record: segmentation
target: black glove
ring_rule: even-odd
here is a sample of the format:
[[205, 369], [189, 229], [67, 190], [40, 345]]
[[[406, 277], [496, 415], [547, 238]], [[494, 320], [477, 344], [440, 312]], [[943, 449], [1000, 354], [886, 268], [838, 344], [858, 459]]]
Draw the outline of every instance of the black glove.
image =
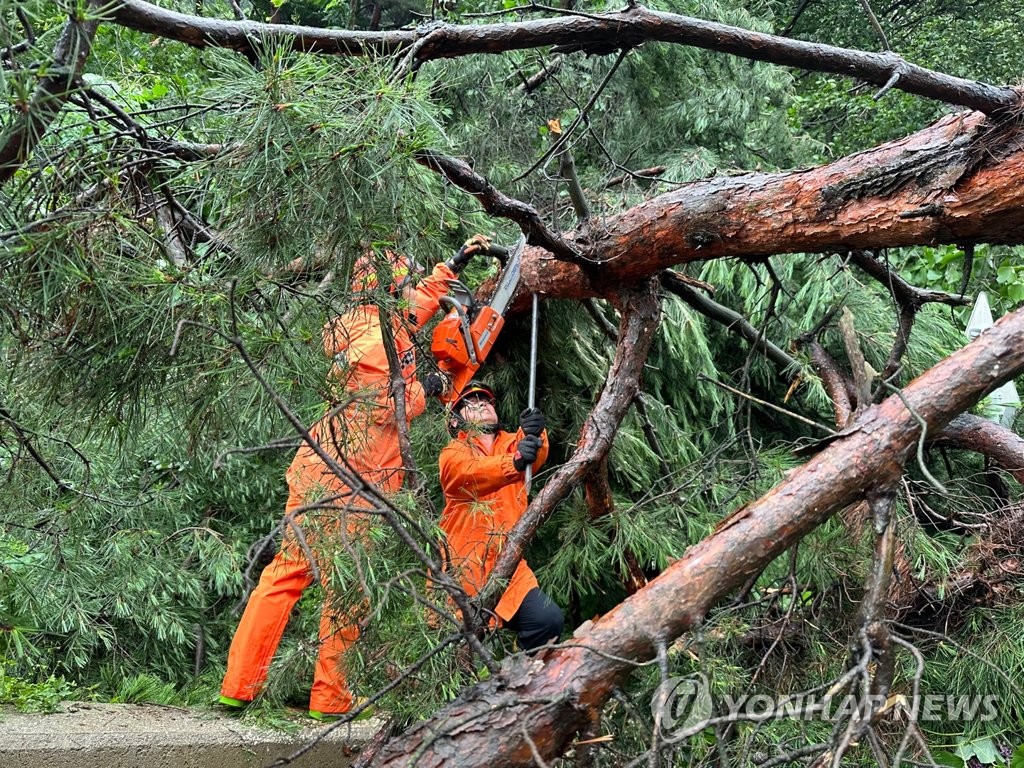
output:
[[539, 437], [532, 435], [527, 435], [518, 442], [516, 452], [513, 458], [513, 465], [517, 471], [522, 472], [536, 460], [542, 442]]
[[457, 253], [455, 254], [445, 262], [450, 269], [457, 274], [466, 266], [473, 256], [486, 252], [490, 247], [490, 239], [485, 236], [480, 234], [476, 234], [464, 243]]
[[537, 408], [526, 408], [520, 413], [519, 420], [519, 425], [525, 435], [530, 435], [539, 437], [545, 429], [546, 423], [545, 417], [542, 411]]
[[433, 371], [424, 376], [422, 380], [422, 384], [426, 397], [438, 397], [446, 393], [450, 385], [450, 378], [441, 372]]

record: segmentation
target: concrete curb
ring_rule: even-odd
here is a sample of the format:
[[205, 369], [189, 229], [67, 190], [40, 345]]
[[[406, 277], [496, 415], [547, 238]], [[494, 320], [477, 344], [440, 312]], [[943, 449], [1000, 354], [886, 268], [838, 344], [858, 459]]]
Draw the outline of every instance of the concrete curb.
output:
[[52, 714], [24, 714], [0, 708], [0, 766], [10, 768], [261, 768], [293, 754], [319, 737], [320, 741], [288, 765], [300, 768], [347, 768], [384, 722], [377, 718], [338, 727], [303, 722], [296, 733], [249, 726], [235, 718], [217, 712], [152, 705], [127, 705], [66, 702], [60, 712]]

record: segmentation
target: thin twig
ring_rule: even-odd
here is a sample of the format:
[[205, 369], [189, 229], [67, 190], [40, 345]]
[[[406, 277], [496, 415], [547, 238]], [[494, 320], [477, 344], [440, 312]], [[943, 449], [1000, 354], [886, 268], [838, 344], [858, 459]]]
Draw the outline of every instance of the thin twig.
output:
[[833, 436], [838, 434], [836, 431], [794, 412], [758, 398], [727, 385], [700, 372], [697, 376], [697, 379], [707, 381], [731, 393], [788, 416], [808, 425], [824, 431]]
[[520, 734], [524, 739], [526, 741], [531, 753], [531, 755], [538, 768], [549, 768], [548, 763], [543, 760], [535, 743], [524, 726], [520, 723], [519, 728]]
[[891, 48], [885, 33], [880, 24], [870, 5], [869, 0], [860, 0], [862, 6], [872, 26], [880, 38], [884, 50], [889, 51]]
[[554, 145], [550, 148], [534, 163], [525, 171], [513, 179], [509, 183], [515, 183], [527, 177], [544, 164], [554, 154], [559, 152], [577, 127], [586, 117], [631, 49], [623, 47], [609, 71], [598, 86], [587, 103], [567, 129], [559, 136]]
[[927, 437], [928, 424], [924, 419], [908, 401], [901, 389], [897, 388], [885, 381], [880, 383], [899, 397], [908, 411], [921, 427], [921, 431], [917, 443], [916, 455], [919, 467], [922, 473], [931, 484], [941, 493], [945, 494], [949, 491], [929, 472], [924, 460], [924, 447]]

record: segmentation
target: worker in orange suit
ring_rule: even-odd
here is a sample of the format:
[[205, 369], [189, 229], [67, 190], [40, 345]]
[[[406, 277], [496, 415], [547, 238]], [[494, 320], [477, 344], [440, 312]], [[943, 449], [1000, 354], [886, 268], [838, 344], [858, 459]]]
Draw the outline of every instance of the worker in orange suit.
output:
[[[531, 465], [535, 472], [548, 457], [548, 445], [543, 412], [533, 407], [520, 413], [520, 428], [514, 432], [500, 430], [493, 391], [478, 382], [470, 382], [453, 405], [448, 427], [454, 438], [442, 451], [439, 459], [440, 479], [445, 499], [445, 505], [440, 524], [446, 535], [453, 571], [469, 596], [474, 596], [484, 587], [504, 544], [506, 536], [526, 510], [525, 469]], [[535, 576], [524, 559], [519, 562], [506, 590], [495, 608], [495, 613], [502, 624], [516, 633], [519, 647], [528, 651], [558, 639], [563, 627], [563, 615], [559, 607], [540, 589]]]
[[[435, 266], [431, 274], [415, 285], [416, 263], [393, 252], [385, 252], [386, 265], [368, 253], [359, 259], [353, 271], [352, 291], [367, 296], [366, 302], [324, 324], [323, 348], [332, 361], [329, 379], [335, 404], [310, 430], [310, 435], [333, 461], [387, 495], [400, 490], [404, 478], [396, 406], [391, 390], [391, 372], [383, 340], [379, 307], [368, 298], [368, 292], [387, 281], [391, 293], [401, 296], [400, 311], [392, 315], [391, 331], [405, 386], [405, 415], [407, 422], [425, 411], [425, 397], [444, 395], [448, 382], [442, 374], [433, 371], [420, 382], [415, 377], [415, 352], [411, 334], [421, 328], [439, 308], [439, 299], [473, 255], [486, 252], [490, 241], [477, 234], [446, 262]], [[359, 512], [374, 506], [336, 474], [309, 443], [302, 444], [285, 474], [289, 488], [282, 546], [263, 573], [248, 602], [230, 646], [220, 703], [239, 710], [259, 695], [292, 610], [306, 588], [314, 582], [314, 572], [293, 528], [300, 523], [308, 548], [322, 558], [325, 549], [363, 545], [373, 516]], [[344, 609], [327, 589], [319, 630], [320, 645], [309, 702], [309, 715], [321, 721], [349, 712], [354, 702], [342, 665], [343, 656], [359, 636], [357, 620], [366, 606]]]

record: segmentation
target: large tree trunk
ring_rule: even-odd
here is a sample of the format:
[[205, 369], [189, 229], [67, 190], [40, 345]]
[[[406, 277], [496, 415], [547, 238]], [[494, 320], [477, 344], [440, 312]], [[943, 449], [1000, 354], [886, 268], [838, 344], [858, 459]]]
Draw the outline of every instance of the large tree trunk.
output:
[[713, 535], [692, 547], [662, 575], [600, 619], [578, 628], [569, 646], [535, 657], [508, 661], [500, 673], [391, 742], [376, 764], [391, 766], [536, 766], [534, 751], [544, 760], [560, 755], [633, 668], [634, 663], [654, 658], [657, 648], [697, 625], [715, 604], [837, 511], [892, 485], [921, 436], [920, 418], [933, 433], [998, 385], [1024, 370], [1024, 310], [1019, 310], [908, 385], [903, 392], [867, 409], [820, 453], [765, 496], [728, 516]]
[[932, 126], [906, 138], [843, 158], [831, 164], [803, 171], [721, 177], [682, 186], [602, 222], [600, 229], [578, 235], [575, 245], [597, 264], [585, 267], [553, 259], [538, 249], [528, 249], [523, 258], [524, 292], [569, 298], [600, 296], [625, 283], [634, 282], [672, 265], [725, 257], [759, 258], [765, 255], [884, 248], [920, 244], [989, 242], [1019, 245], [1024, 240], [1024, 132], [1017, 124], [995, 128], [982, 113], [963, 113], [945, 117]]

